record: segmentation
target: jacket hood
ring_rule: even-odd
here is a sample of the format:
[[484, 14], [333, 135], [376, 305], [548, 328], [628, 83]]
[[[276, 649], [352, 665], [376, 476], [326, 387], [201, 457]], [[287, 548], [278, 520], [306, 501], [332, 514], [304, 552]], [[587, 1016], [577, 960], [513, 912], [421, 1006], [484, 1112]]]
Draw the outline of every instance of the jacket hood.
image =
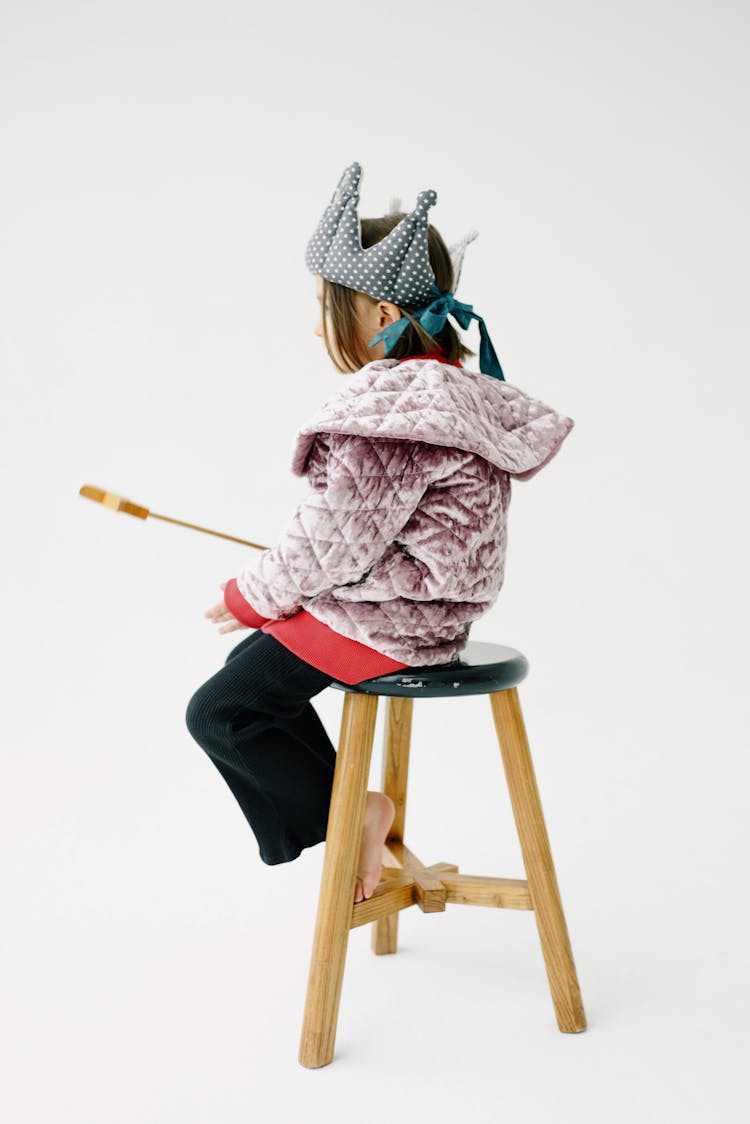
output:
[[430, 358], [392, 359], [374, 360], [348, 379], [343, 389], [325, 403], [299, 431], [293, 446], [292, 473], [305, 476], [308, 457], [317, 434], [336, 433], [424, 442], [473, 452], [520, 480], [530, 479], [555, 456], [575, 421], [513, 385], [482, 373]]

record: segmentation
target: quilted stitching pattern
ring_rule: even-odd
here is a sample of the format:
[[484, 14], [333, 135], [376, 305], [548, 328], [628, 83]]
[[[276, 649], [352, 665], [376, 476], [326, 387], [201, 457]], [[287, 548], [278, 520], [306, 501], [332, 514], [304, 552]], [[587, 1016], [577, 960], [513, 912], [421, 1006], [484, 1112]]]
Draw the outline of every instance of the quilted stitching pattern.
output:
[[295, 440], [291, 471], [308, 477], [311, 492], [298, 506], [275, 547], [261, 554], [256, 567], [237, 576], [238, 589], [260, 614], [276, 619], [291, 616], [303, 608], [338, 632], [408, 664], [422, 666], [449, 661], [465, 647], [471, 624], [495, 603], [503, 582], [511, 476], [527, 480], [555, 455], [574, 422], [518, 388], [482, 374], [424, 359], [401, 362], [385, 359], [367, 365], [301, 429]]
[[341, 392], [322, 406], [316, 415], [302, 428], [296, 440], [291, 469], [297, 475], [305, 475], [305, 462], [316, 433], [330, 430], [364, 435], [397, 437], [474, 452], [521, 479], [530, 478], [557, 450], [575, 422], [507, 382], [495, 380], [482, 373], [422, 359], [406, 361], [383, 359], [369, 364], [349, 380]]

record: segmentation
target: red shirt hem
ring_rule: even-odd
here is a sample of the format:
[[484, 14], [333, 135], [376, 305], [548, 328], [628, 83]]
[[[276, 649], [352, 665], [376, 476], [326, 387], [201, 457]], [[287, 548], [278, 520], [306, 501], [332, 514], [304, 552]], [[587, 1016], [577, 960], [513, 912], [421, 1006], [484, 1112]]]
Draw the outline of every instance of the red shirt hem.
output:
[[271, 635], [301, 659], [341, 682], [351, 684], [406, 668], [411, 665], [391, 658], [362, 643], [337, 632], [305, 610], [301, 610], [293, 616], [282, 620], [272, 620], [262, 626], [261, 631]]
[[282, 619], [267, 618], [258, 614], [240, 592], [234, 578], [225, 584], [224, 601], [231, 614], [242, 623], [269, 634], [300, 658], [338, 681], [348, 684], [355, 684], [367, 679], [409, 667], [407, 663], [393, 659], [360, 642], [339, 633], [303, 609], [290, 617]]

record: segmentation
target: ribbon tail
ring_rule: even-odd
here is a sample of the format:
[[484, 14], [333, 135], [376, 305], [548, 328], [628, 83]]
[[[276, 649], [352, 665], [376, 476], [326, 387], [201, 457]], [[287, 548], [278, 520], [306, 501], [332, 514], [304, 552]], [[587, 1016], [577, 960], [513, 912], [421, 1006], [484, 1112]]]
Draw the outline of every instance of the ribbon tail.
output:
[[483, 318], [477, 316], [480, 333], [480, 368], [481, 372], [503, 381], [506, 381], [502, 369], [491, 340]]

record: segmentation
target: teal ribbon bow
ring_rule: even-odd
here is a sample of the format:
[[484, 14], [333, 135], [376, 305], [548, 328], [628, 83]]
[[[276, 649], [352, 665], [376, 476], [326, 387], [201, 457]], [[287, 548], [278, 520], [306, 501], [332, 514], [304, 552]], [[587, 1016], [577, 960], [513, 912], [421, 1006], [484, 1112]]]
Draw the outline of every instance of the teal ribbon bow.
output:
[[[465, 331], [469, 327], [472, 319], [478, 320], [480, 334], [480, 371], [505, 382], [505, 377], [489, 335], [484, 319], [473, 310], [473, 306], [457, 300], [451, 291], [443, 292], [433, 283], [428, 304], [415, 311], [414, 316], [430, 335], [434, 336], [442, 330], [450, 314]], [[384, 342], [386, 356], [410, 323], [408, 317], [402, 316], [382, 330], [368, 343], [370, 348], [380, 341]]]

